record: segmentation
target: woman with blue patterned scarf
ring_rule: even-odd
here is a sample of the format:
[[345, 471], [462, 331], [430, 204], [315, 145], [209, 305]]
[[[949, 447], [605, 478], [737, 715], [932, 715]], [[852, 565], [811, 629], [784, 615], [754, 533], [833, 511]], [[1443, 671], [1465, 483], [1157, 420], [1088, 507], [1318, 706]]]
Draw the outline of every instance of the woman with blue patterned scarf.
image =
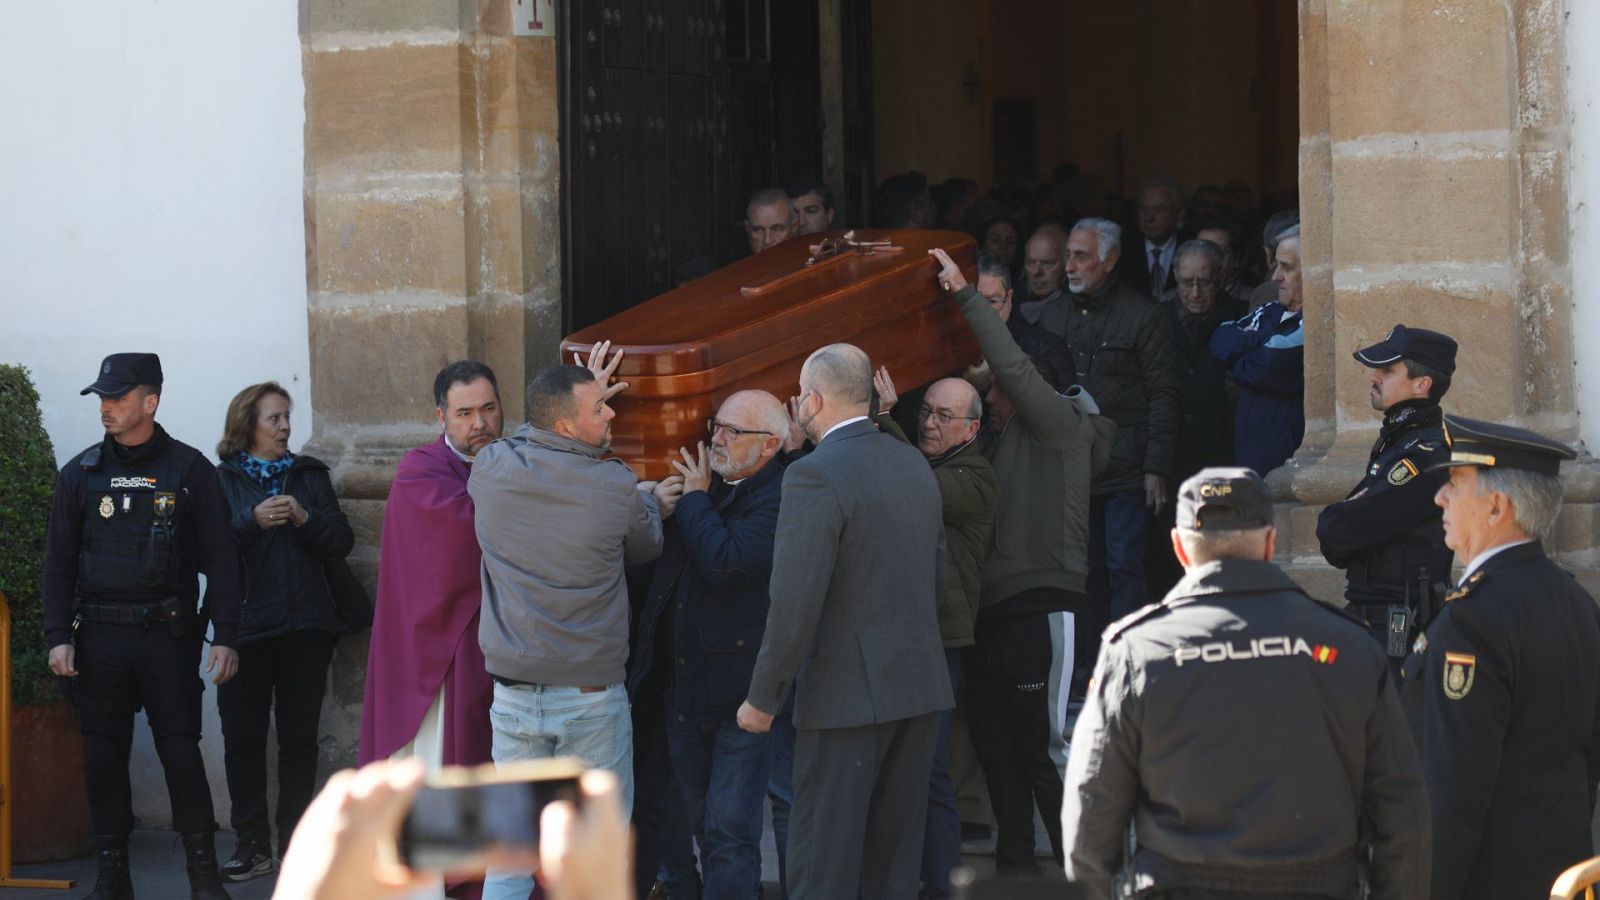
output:
[[338, 634], [344, 630], [324, 570], [324, 561], [348, 556], [354, 536], [335, 496], [327, 467], [317, 459], [289, 452], [291, 397], [278, 383], [268, 382], [244, 388], [230, 403], [218, 452], [220, 481], [230, 504], [234, 536], [241, 553], [246, 585], [238, 636], [239, 674], [217, 690], [225, 744], [225, 764], [238, 848], [221, 869], [222, 878], [239, 882], [273, 871], [272, 828], [268, 818], [266, 756], [269, 718], [275, 713], [278, 747], [277, 844], [280, 858], [313, 793], [316, 775], [318, 726], [328, 670]]

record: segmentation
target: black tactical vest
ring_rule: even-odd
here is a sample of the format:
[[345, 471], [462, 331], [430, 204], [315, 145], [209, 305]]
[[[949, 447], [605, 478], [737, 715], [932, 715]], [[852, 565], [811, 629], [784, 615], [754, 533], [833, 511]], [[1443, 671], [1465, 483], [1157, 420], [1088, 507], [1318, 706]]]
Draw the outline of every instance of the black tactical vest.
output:
[[86, 452], [80, 461], [86, 475], [83, 527], [79, 558], [77, 594], [88, 598], [108, 600], [157, 598], [176, 595], [193, 596], [197, 587], [192, 497], [184, 490], [185, 475], [199, 451], [168, 438], [165, 449], [150, 460], [123, 462], [103, 444]]

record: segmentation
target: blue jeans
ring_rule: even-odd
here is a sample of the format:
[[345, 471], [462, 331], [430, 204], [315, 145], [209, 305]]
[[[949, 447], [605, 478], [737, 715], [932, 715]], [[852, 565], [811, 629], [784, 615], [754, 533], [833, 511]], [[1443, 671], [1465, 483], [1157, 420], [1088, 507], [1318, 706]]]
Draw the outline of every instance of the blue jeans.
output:
[[[633, 788], [632, 726], [626, 689], [620, 682], [591, 693], [578, 688], [535, 685], [507, 685], [496, 683], [490, 716], [493, 732], [492, 755], [497, 766], [531, 759], [564, 756], [580, 757], [589, 767], [609, 769], [617, 775], [625, 807], [631, 812]], [[525, 900], [534, 887], [532, 871], [494, 870], [484, 879], [483, 900]]]
[[732, 721], [704, 723], [678, 721], [668, 705], [668, 743], [674, 771], [692, 830], [700, 844], [703, 900], [750, 900], [760, 887], [763, 802], [769, 779], [771, 756], [769, 735], [744, 732]]
[[787, 847], [789, 818], [793, 802], [793, 776], [796, 732], [792, 719], [793, 696], [792, 692], [782, 711], [775, 717], [770, 732], [771, 768], [768, 791], [772, 812], [772, 823], [779, 868], [779, 900], [787, 900]]
[[1140, 488], [1091, 498], [1086, 590], [1088, 607], [1077, 630], [1074, 673], [1074, 693], [1083, 694], [1098, 656], [1099, 637], [1106, 625], [1141, 608], [1149, 602], [1144, 566], [1150, 515], [1145, 503], [1144, 490]]
[[[960, 815], [956, 800], [955, 786], [951, 777], [951, 710], [947, 709], [938, 713], [938, 728], [930, 777], [922, 861], [922, 875], [925, 896], [933, 900], [951, 897], [951, 872], [961, 865]], [[945, 648], [945, 655], [953, 692], [960, 694], [960, 648]]]

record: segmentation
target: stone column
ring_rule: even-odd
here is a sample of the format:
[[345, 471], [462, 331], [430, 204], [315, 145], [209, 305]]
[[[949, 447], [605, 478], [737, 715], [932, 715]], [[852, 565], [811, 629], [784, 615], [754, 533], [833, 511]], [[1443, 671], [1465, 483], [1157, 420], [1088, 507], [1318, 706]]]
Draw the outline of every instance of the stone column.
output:
[[[1301, 0], [1301, 200], [1306, 310], [1306, 444], [1292, 463], [1272, 475], [1282, 501], [1280, 544], [1307, 585], [1330, 598], [1342, 592], [1342, 575], [1323, 564], [1314, 534], [1316, 513], [1358, 481], [1381, 418], [1367, 403], [1368, 371], [1349, 356], [1399, 322], [1441, 330], [1457, 338], [1462, 348], [1446, 410], [1473, 417], [1521, 424], [1570, 441], [1577, 438], [1566, 192], [1565, 62], [1560, 0], [1473, 1], [1449, 3], [1355, 3], [1338, 0]], [[1592, 463], [1571, 467], [1569, 506], [1551, 548], [1582, 567], [1593, 584], [1594, 489]]]
[[[520, 421], [524, 383], [532, 370], [552, 360], [561, 331], [558, 106], [554, 37], [513, 37], [508, 0], [300, 0], [306, 98], [305, 189], [308, 312], [316, 428], [307, 451], [329, 463], [358, 540], [352, 564], [373, 585], [383, 506], [395, 463], [405, 450], [437, 436], [430, 385], [443, 363], [470, 355], [491, 365], [499, 379], [509, 427]], [[365, 657], [365, 636], [344, 642], [335, 665], [331, 755], [338, 763], [353, 759]]]

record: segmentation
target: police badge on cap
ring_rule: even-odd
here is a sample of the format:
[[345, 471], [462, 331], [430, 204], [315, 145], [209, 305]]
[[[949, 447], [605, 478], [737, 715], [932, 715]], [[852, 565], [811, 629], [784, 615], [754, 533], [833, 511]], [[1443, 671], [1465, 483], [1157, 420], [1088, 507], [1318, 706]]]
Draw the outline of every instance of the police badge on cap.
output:
[[1561, 461], [1576, 459], [1576, 451], [1563, 443], [1525, 429], [1446, 414], [1444, 418], [1444, 433], [1450, 452], [1449, 459], [1432, 467], [1476, 466], [1521, 470], [1558, 478]]
[[1382, 341], [1354, 352], [1353, 358], [1372, 369], [1394, 364], [1403, 359], [1408, 359], [1448, 375], [1454, 373], [1458, 342], [1449, 336], [1439, 332], [1397, 324]]
[[1179, 489], [1176, 510], [1176, 523], [1179, 528], [1191, 530], [1240, 530], [1264, 527], [1273, 523], [1273, 505], [1269, 491], [1260, 476], [1249, 468], [1214, 467], [1203, 470], [1185, 481]]
[[119, 397], [140, 384], [160, 387], [163, 383], [163, 375], [159, 358], [155, 353], [117, 353], [106, 357], [103, 361], [96, 381], [80, 391], [80, 395], [86, 395], [92, 392], [102, 397]]

